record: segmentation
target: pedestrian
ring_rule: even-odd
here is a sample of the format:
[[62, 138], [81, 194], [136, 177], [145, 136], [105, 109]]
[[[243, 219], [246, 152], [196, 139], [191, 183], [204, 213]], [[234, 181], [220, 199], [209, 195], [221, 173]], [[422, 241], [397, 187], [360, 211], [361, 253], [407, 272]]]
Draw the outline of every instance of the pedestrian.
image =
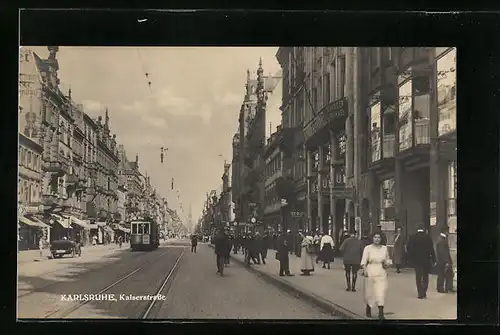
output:
[[453, 265], [446, 231], [443, 231], [440, 236], [436, 245], [437, 263], [437, 292], [442, 293], [454, 292], [453, 287], [453, 275], [454, 277]]
[[[350, 235], [348, 231], [343, 231], [340, 238], [340, 245], [342, 245], [345, 240], [350, 237]], [[372, 242], [368, 243], [369, 244]]]
[[119, 236], [118, 239], [119, 248], [122, 248], [122, 244], [123, 240], [122, 236]]
[[379, 313], [379, 319], [384, 319], [384, 306], [387, 289], [388, 286], [386, 269], [391, 265], [391, 261], [389, 257], [387, 246], [381, 245], [381, 236], [379, 232], [375, 232], [372, 238], [372, 243], [364, 248], [360, 264], [363, 269], [364, 283], [364, 295], [366, 307], [366, 316], [370, 318], [372, 317], [371, 310], [377, 304]]
[[265, 254], [264, 250], [265, 250], [264, 240], [258, 231], [255, 234], [255, 243], [256, 253], [256, 257], [260, 264], [261, 261], [263, 263], [261, 264], [266, 264], [265, 261]]
[[375, 232], [377, 232], [381, 237], [381, 245], [387, 245], [387, 238], [383, 231], [382, 232], [382, 228], [381, 224], [378, 224], [376, 227]]
[[262, 247], [261, 256], [263, 260], [264, 265], [267, 258], [267, 255], [269, 247], [270, 247], [269, 234], [268, 232], [265, 232], [264, 236], [262, 238]]
[[322, 237], [320, 241], [320, 258], [323, 262], [323, 268], [326, 268], [330, 269], [330, 262], [334, 262], [334, 243], [332, 237], [325, 233]]
[[361, 240], [363, 244], [363, 248], [371, 244], [372, 243], [370, 237], [369, 238], [369, 233], [365, 231], [363, 234], [362, 238]]
[[225, 259], [225, 265], [229, 265], [230, 263], [230, 255], [231, 251], [234, 241], [233, 237], [231, 235], [225, 234], [229, 237], [228, 238], [227, 252], [224, 261]]
[[301, 244], [301, 271], [303, 276], [309, 276], [314, 270], [314, 238], [309, 233], [305, 233], [303, 237]]
[[279, 276], [292, 276], [294, 275], [290, 273], [289, 264], [289, 256], [288, 252], [289, 252], [288, 240], [286, 235], [280, 235], [282, 236], [278, 236], [277, 245], [277, 257], [276, 257], [279, 261], [280, 263]]
[[39, 239], [39, 248], [40, 258], [44, 257], [43, 256], [44, 240], [42, 235]]
[[213, 241], [214, 242], [216, 258], [217, 270], [217, 274], [223, 275], [224, 259], [227, 255], [228, 245], [228, 239], [223, 230], [219, 230]]
[[93, 235], [92, 240], [92, 245], [95, 246], [96, 246], [97, 242], [97, 238], [96, 235]]
[[301, 249], [302, 235], [302, 231], [300, 230], [298, 230], [296, 236], [295, 234], [294, 242], [294, 246], [295, 256], [299, 258], [300, 258], [301, 254], [300, 255]]
[[293, 241], [294, 239], [290, 229], [288, 229], [286, 233], [287, 243], [288, 248], [288, 252], [291, 254], [293, 254], [294, 246], [293, 248], [294, 243]]
[[406, 242], [404, 237], [402, 233], [402, 228], [398, 227], [396, 231], [396, 234], [394, 238], [393, 255], [393, 261], [396, 267], [397, 274], [398, 273], [400, 273], [400, 269], [404, 266], [405, 258], [405, 246]]
[[428, 287], [430, 269], [436, 264], [436, 258], [431, 237], [424, 231], [424, 225], [419, 224], [416, 233], [410, 237], [407, 243], [407, 252], [408, 258], [415, 270], [415, 274], [418, 299], [425, 299]]
[[362, 240], [358, 239], [358, 235], [357, 232], [351, 232], [350, 237], [344, 240], [343, 244], [340, 246], [339, 250], [342, 254], [345, 273], [346, 282], [347, 286], [346, 291], [356, 292], [356, 283], [358, 274], [360, 267], [363, 251], [365, 246]]
[[248, 249], [249, 259], [251, 259], [252, 260], [254, 264], [260, 264], [260, 259], [258, 255], [258, 242], [255, 237], [250, 234], [249, 233], [248, 240]]
[[[313, 239], [313, 252], [316, 256], [315, 263], [318, 264], [320, 260], [320, 247], [321, 235], [319, 232], [319, 230], [316, 230]], [[302, 249], [302, 244], [303, 240], [301, 242], [301, 247]]]
[[197, 243], [198, 245], [198, 239], [197, 235], [193, 234], [191, 238], [191, 252], [194, 253], [192, 252], [196, 253]]

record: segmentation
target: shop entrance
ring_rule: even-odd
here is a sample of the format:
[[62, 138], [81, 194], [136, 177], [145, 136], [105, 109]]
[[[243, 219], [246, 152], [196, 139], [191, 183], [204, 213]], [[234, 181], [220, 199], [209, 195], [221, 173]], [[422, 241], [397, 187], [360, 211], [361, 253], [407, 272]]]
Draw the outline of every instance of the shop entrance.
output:
[[402, 228], [406, 230], [409, 235], [413, 234], [419, 224], [423, 224], [428, 230], [430, 226], [430, 172], [428, 167], [424, 168], [420, 168], [412, 171], [406, 171], [405, 181], [403, 191], [403, 201], [405, 210], [403, 214]]

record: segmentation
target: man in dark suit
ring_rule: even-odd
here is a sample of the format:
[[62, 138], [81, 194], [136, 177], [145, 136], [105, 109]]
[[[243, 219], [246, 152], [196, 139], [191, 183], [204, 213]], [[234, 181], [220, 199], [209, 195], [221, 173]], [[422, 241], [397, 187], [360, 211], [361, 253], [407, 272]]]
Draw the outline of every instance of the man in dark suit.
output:
[[284, 235], [279, 237], [278, 242], [277, 250], [278, 254], [278, 259], [280, 263], [280, 267], [279, 274], [281, 276], [292, 276], [294, 275], [290, 273], [289, 266], [289, 252], [290, 248], [288, 244], [288, 239], [286, 235]]
[[409, 260], [415, 271], [417, 291], [419, 300], [427, 297], [426, 295], [428, 287], [429, 277], [429, 272], [436, 262], [436, 258], [431, 237], [425, 232], [423, 225], [419, 225], [416, 234], [410, 236], [407, 245], [407, 252]]
[[221, 275], [222, 277], [223, 273], [223, 269], [225, 258], [227, 257], [229, 241], [227, 236], [224, 231], [225, 230], [219, 230], [214, 240], [216, 258], [217, 268], [217, 273]]
[[453, 267], [451, 255], [446, 232], [443, 231], [440, 235], [439, 239], [436, 245], [437, 261], [437, 270], [438, 274], [437, 281], [437, 291], [440, 293], [444, 293], [453, 292]]

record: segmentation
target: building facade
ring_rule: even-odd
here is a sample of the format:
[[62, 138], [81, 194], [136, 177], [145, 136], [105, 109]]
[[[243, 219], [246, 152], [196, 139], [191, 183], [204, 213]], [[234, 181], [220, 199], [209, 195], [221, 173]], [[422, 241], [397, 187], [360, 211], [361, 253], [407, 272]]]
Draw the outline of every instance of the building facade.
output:
[[59, 88], [59, 81], [57, 74], [59, 67], [56, 57], [58, 46], [48, 46], [49, 54], [48, 59], [42, 59], [35, 54], [37, 65], [42, 78], [42, 92], [43, 96], [42, 115], [43, 137], [43, 161], [42, 170], [44, 171], [43, 188], [44, 215], [46, 220], [51, 226], [50, 240], [59, 239], [66, 236], [70, 237], [74, 234], [71, 219], [72, 210], [76, 207], [74, 187], [76, 184], [73, 171], [73, 152], [72, 147], [74, 120], [72, 110], [73, 106], [70, 98], [64, 95]]
[[277, 57], [283, 69], [283, 127], [293, 129], [294, 135], [291, 166], [285, 168], [294, 179], [297, 196], [294, 213], [302, 213], [291, 220], [295, 220], [298, 228], [313, 230], [332, 234], [337, 241], [339, 233], [343, 227], [346, 198], [353, 198], [353, 190], [346, 188], [345, 181], [346, 159], [346, 131], [349, 126], [348, 113], [354, 107], [348, 103], [348, 96], [354, 87], [353, 78], [348, 67], [351, 48], [315, 47], [289, 47], [278, 49]]
[[450, 247], [456, 251], [456, 65], [456, 48], [406, 48], [359, 48], [359, 59], [360, 75], [366, 78], [365, 87], [361, 87], [361, 105], [367, 108], [360, 108], [357, 127], [364, 135], [355, 156], [361, 171], [369, 181], [360, 183], [359, 187], [367, 196], [357, 201], [368, 203], [369, 210], [365, 215], [373, 226], [379, 225], [388, 237], [388, 244], [392, 244], [395, 227], [401, 227], [406, 235], [413, 234], [418, 224], [424, 224], [435, 240], [444, 228], [450, 233]]
[[265, 179], [264, 202], [264, 225], [267, 230], [273, 233], [281, 232], [287, 228], [284, 224], [283, 219], [282, 204], [277, 187], [278, 179], [283, 176], [283, 153], [280, 149], [280, 143], [283, 130], [279, 125], [276, 132], [271, 134], [270, 138], [267, 139], [267, 143], [264, 151], [263, 158], [265, 162], [264, 181]]
[[42, 141], [42, 81], [36, 65], [34, 53], [30, 49], [22, 48], [20, 54], [19, 101], [19, 142], [18, 165], [18, 204], [19, 208], [18, 235], [19, 249], [37, 248], [39, 238], [50, 233], [49, 227], [38, 219], [43, 214], [42, 197], [42, 154], [43, 150]]

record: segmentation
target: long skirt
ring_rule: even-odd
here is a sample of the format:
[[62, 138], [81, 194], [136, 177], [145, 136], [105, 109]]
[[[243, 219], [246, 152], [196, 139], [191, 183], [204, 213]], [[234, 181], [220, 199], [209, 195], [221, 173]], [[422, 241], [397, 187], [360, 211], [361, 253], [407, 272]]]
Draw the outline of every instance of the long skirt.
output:
[[323, 246], [323, 248], [320, 253], [320, 260], [326, 263], [333, 262], [334, 260], [334, 254], [333, 249], [330, 243], [325, 243]]
[[378, 276], [364, 277], [364, 293], [365, 303], [371, 307], [380, 306], [384, 306], [387, 289], [388, 286], [387, 275], [376, 275]]
[[307, 248], [303, 247], [302, 246], [301, 255], [301, 271], [308, 272], [313, 272], [314, 270], [314, 265], [313, 254], [308, 252], [305, 249]]

